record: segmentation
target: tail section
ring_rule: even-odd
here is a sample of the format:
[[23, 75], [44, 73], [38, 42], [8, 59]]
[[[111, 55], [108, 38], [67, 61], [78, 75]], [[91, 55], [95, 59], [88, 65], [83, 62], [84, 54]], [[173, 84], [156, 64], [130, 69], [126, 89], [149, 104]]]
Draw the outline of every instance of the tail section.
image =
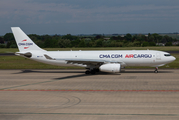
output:
[[35, 44], [19, 27], [11, 27], [12, 31], [16, 41], [16, 43], [20, 52], [31, 51], [31, 50], [46, 51], [42, 49]]

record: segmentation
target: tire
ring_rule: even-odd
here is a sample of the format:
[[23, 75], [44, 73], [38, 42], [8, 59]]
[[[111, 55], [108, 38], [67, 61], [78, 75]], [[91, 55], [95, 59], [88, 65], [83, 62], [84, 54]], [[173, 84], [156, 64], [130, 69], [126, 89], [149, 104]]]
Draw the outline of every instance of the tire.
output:
[[91, 74], [95, 74], [97, 72], [95, 70], [91, 70]]
[[100, 71], [99, 68], [96, 68], [95, 71], [98, 72]]
[[90, 74], [90, 71], [88, 70], [84, 72], [86, 73], [84, 74]]

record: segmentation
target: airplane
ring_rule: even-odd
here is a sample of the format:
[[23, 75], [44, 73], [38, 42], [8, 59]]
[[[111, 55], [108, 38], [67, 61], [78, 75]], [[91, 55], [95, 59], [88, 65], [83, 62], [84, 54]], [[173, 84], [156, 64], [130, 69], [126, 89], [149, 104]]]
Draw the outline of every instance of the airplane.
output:
[[82, 50], [76, 51], [47, 51], [39, 47], [18, 27], [11, 27], [16, 42], [19, 50], [19, 52], [16, 52], [15, 55], [21, 56], [40, 62], [53, 65], [62, 66], [77, 66], [84, 67], [88, 70], [85, 71], [86, 74], [95, 74], [95, 73], [100, 71], [104, 72], [117, 73], [121, 72], [121, 68], [125, 68], [127, 66], [146, 66], [155, 67], [154, 73], [158, 73], [158, 67], [162, 66], [175, 60], [177, 59], [169, 54], [169, 53], [161, 51], [153, 50], [117, 50], [89, 51], [80, 51]]

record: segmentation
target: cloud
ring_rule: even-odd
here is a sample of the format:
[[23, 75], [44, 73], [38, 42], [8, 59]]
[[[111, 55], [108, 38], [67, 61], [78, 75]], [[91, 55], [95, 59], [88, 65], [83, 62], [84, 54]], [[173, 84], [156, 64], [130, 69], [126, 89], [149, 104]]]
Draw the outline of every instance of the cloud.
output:
[[[106, 21], [114, 21], [135, 20], [140, 20], [160, 18], [171, 18], [177, 15], [179, 10], [179, 5], [171, 6], [158, 6], [150, 4], [148, 5], [140, 5], [114, 6], [107, 6], [107, 4], [103, 5], [103, 4], [99, 6], [94, 8], [86, 7], [87, 8], [82, 7], [80, 7], [84, 5], [79, 5], [66, 3], [62, 3], [55, 0], [50, 1], [52, 2], [47, 1], [41, 2], [43, 1], [37, 2], [29, 2], [29, 0], [18, 0], [14, 1], [10, 0], [3, 0], [1, 5], [0, 8], [1, 8], [0, 13], [1, 18], [6, 18], [6, 19], [10, 18], [11, 19], [6, 22], [16, 22], [20, 21], [23, 23], [27, 23], [27, 22], [32, 24], [37, 22], [38, 23], [54, 23], [52, 22], [59, 23], [65, 22], [69, 23], [84, 22]], [[10, 1], [12, 2], [7, 2]]]
[[136, 0], [135, 2], [132, 0], [118, 1], [120, 0], [98, 0], [100, 1], [92, 0], [64, 0], [25, 0], [1, 0], [0, 5], [0, 22], [6, 24], [16, 24], [20, 25], [24, 24], [29, 25], [34, 25], [38, 24], [45, 25], [49, 24], [53, 25], [58, 24], [62, 24], [68, 26], [68, 24], [79, 24], [84, 23], [85, 24], [94, 23], [92, 24], [101, 23], [109, 24], [115, 22], [123, 22], [121, 23], [129, 22], [133, 23], [137, 21], [137, 22], [144, 23], [144, 21], [149, 23], [153, 23], [153, 21], [175, 21], [179, 20], [179, 15], [178, 17], [179, 9], [179, 2], [175, 0], [175, 2], [167, 0], [152, 0], [148, 1], [140, 0]]

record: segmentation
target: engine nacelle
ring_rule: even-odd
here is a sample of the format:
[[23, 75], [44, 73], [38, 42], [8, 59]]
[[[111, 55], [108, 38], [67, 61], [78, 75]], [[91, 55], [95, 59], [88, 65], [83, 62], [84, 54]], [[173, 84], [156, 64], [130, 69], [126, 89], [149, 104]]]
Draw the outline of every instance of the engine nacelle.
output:
[[102, 65], [99, 67], [100, 71], [106, 72], [110, 72], [115, 73], [120, 72], [121, 68], [121, 66], [122, 65], [118, 64], [113, 63], [113, 65], [111, 62], [110, 64], [106, 64]]

